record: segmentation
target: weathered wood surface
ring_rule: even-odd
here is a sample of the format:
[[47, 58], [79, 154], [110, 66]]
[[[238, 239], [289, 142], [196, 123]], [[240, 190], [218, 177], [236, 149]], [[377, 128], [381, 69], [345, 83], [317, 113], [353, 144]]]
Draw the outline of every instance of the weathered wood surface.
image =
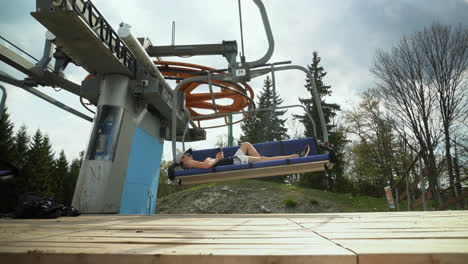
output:
[[0, 263], [110, 263], [114, 264], [127, 263], [357, 263], [361, 264], [366, 263], [465, 263], [468, 258], [468, 211], [437, 211], [435, 212], [399, 212], [328, 214], [258, 215], [167, 215], [145, 216], [123, 215], [86, 215], [74, 218], [68, 217], [46, 220], [28, 220], [0, 219]]

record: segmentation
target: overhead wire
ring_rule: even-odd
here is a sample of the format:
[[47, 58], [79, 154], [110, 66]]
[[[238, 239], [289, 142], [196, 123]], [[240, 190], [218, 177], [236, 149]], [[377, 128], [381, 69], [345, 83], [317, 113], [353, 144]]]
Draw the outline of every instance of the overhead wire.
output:
[[17, 49], [25, 54], [36, 61], [38, 62], [40, 61], [33, 56], [16, 45], [2, 36], [0, 34], [0, 38]]

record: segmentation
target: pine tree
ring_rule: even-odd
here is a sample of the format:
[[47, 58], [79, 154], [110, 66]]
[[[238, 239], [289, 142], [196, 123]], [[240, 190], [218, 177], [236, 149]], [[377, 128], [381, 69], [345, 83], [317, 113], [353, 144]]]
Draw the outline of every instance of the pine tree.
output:
[[[248, 142], [255, 143], [273, 141], [279, 141], [288, 138], [287, 131], [285, 125], [286, 119], [281, 119], [280, 117], [285, 114], [285, 110], [278, 110], [274, 111], [257, 111], [250, 118], [243, 122], [241, 127], [243, 134], [240, 138], [242, 142]], [[264, 87], [259, 97], [258, 108], [261, 109], [271, 109], [274, 105], [279, 106], [284, 102], [279, 96], [280, 95], [273, 96], [272, 85], [271, 80], [268, 75], [264, 82]]]
[[[240, 136], [240, 142], [249, 142], [253, 143], [258, 142], [259, 127], [258, 126], [259, 122], [257, 117], [256, 112], [250, 112], [251, 114], [252, 115], [241, 123], [241, 128], [244, 134]], [[255, 108], [251, 105], [248, 106], [248, 111], [251, 111]]]
[[79, 174], [80, 169], [84, 154], [83, 150], [81, 153], [80, 151], [80, 156], [77, 160], [76, 158], [71, 162], [69, 171], [63, 181], [63, 204], [68, 205], [70, 205], [72, 202], [74, 191]]
[[[339, 105], [325, 102], [325, 97], [331, 95], [331, 86], [324, 84], [323, 79], [327, 74], [322, 66], [320, 66], [321, 59], [315, 50], [313, 54], [312, 64], [307, 66], [312, 74], [320, 100], [325, 122], [329, 133], [329, 144], [334, 148], [337, 153], [338, 161], [333, 170], [326, 172], [308, 173], [304, 174], [299, 183], [300, 185], [330, 190], [335, 189], [343, 189], [342, 186], [335, 188], [335, 182], [344, 183], [344, 173], [342, 160], [344, 147], [347, 142], [343, 129], [337, 129], [336, 125], [332, 121], [341, 109]], [[299, 98], [300, 101], [305, 107], [312, 117], [316, 125], [317, 139], [323, 139], [323, 133], [321, 127], [318, 111], [313, 96], [313, 92], [310, 78], [307, 77], [305, 86], [310, 95], [310, 98]], [[306, 137], [314, 137], [313, 126], [305, 112], [304, 115], [295, 115], [294, 117], [300, 120], [304, 125], [305, 129], [304, 133]]]
[[64, 203], [66, 195], [64, 186], [65, 180], [68, 177], [69, 173], [68, 160], [67, 162], [66, 156], [63, 150], [60, 153], [59, 158], [55, 161], [55, 165], [53, 169], [52, 178], [52, 188], [53, 192], [55, 195], [54, 197], [57, 202]]
[[27, 129], [25, 125], [24, 125], [20, 127], [15, 136], [15, 139], [13, 153], [14, 151], [13, 158], [14, 162], [16, 165], [20, 170], [24, 167], [27, 157], [27, 153], [29, 149], [28, 144], [29, 146], [30, 138], [27, 133]]
[[12, 196], [14, 200], [12, 203], [14, 208], [17, 200], [20, 195], [27, 191], [26, 184], [26, 174], [24, 170], [27, 159], [27, 155], [29, 148], [30, 137], [28, 136], [26, 126], [22, 125], [17, 132], [14, 139], [14, 144], [12, 154], [12, 162], [18, 169], [18, 173], [12, 183], [11, 189], [13, 190], [14, 194]]
[[[323, 79], [327, 74], [322, 66], [319, 66], [321, 59], [315, 50], [313, 54], [312, 64], [308, 66], [309, 71], [312, 73], [320, 100], [325, 121], [328, 131], [332, 130], [334, 126], [331, 121], [341, 109], [338, 104], [330, 104], [325, 102], [324, 97], [331, 95], [331, 86], [324, 84]], [[311, 97], [309, 98], [300, 98], [299, 100], [306, 108], [311, 115], [317, 126], [317, 139], [323, 139], [323, 133], [320, 127], [320, 120], [313, 94], [310, 77], [307, 77], [305, 87], [308, 91]], [[305, 125], [305, 137], [314, 137], [312, 122], [309, 119], [306, 114], [302, 115], [294, 115]]]
[[[6, 108], [4, 108], [0, 122], [0, 170], [2, 170], [3, 166], [7, 166], [7, 169], [10, 164], [15, 164], [12, 156], [14, 143], [13, 132], [14, 127], [12, 123], [9, 119], [9, 115]], [[14, 180], [10, 180], [6, 181], [0, 181], [0, 213], [7, 213], [13, 210], [16, 202], [15, 187]]]
[[7, 112], [7, 108], [5, 107], [3, 111], [2, 116], [0, 120], [0, 159], [1, 161], [5, 161], [12, 162], [12, 155], [14, 143], [13, 133], [13, 129], [14, 127], [12, 123], [9, 119], [9, 113]]
[[45, 196], [53, 196], [52, 190], [51, 175], [53, 163], [53, 156], [50, 145], [49, 140], [47, 136], [43, 136], [41, 131], [38, 129], [34, 135], [27, 155], [27, 160], [25, 166], [24, 172], [26, 177], [26, 183], [27, 191], [34, 192], [38, 193]]

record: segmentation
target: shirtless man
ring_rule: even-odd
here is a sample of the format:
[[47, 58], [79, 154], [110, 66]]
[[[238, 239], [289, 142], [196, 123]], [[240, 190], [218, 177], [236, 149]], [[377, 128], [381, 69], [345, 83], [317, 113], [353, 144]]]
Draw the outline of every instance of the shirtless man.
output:
[[269, 161], [294, 158], [307, 156], [309, 152], [310, 148], [308, 145], [301, 151], [297, 154], [290, 155], [269, 157], [261, 156], [251, 143], [246, 142], [241, 144], [240, 148], [236, 152], [233, 157], [224, 158], [224, 152], [218, 152], [215, 159], [208, 157], [202, 162], [194, 160], [192, 156], [192, 149], [188, 149], [185, 153], [180, 153], [177, 157], [177, 159], [184, 169], [192, 169], [197, 168], [206, 169], [210, 168], [214, 166], [233, 165], [237, 165], [265, 161]]

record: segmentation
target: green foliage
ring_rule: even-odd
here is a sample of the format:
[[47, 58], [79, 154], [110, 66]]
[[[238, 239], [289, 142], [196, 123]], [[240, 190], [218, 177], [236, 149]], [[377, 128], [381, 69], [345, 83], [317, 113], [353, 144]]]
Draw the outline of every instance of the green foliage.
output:
[[[321, 59], [318, 55], [318, 52], [314, 51], [313, 54], [312, 64], [308, 66], [309, 71], [312, 73], [320, 100], [325, 121], [329, 132], [334, 126], [331, 121], [341, 109], [338, 104], [330, 104], [325, 102], [325, 97], [331, 95], [331, 86], [325, 85], [323, 79], [327, 74], [322, 66], [319, 66]], [[320, 127], [318, 110], [313, 97], [313, 92], [310, 78], [307, 77], [305, 87], [310, 94], [310, 98], [299, 98], [300, 101], [306, 108], [311, 115], [317, 126], [317, 139], [323, 139], [323, 133]], [[314, 136], [312, 123], [305, 113], [302, 115], [294, 115], [305, 125], [305, 136], [310, 138]]]
[[174, 162], [170, 161], [163, 160], [161, 161], [159, 177], [158, 190], [157, 197], [158, 199], [168, 195], [185, 189], [187, 187], [186, 186], [175, 184], [169, 180], [168, 175], [168, 169], [170, 165]]
[[80, 158], [78, 159], [74, 159], [71, 163], [69, 169], [69, 171], [65, 176], [63, 180], [63, 204], [66, 205], [71, 205], [75, 187], [78, 178], [81, 165], [84, 155], [84, 151], [80, 152]]
[[5, 110], [0, 123], [0, 147], [2, 148], [0, 162], [8, 162], [16, 167], [19, 171], [15, 178], [5, 181], [0, 181], [0, 198], [2, 202], [0, 205], [0, 212], [7, 213], [14, 210], [18, 197], [25, 192], [33, 192], [53, 198], [58, 202], [67, 205], [71, 205], [74, 189], [78, 176], [84, 152], [80, 152], [80, 159], [75, 159], [69, 164], [63, 151], [60, 152], [58, 159], [54, 160], [54, 154], [48, 136], [37, 130], [32, 139], [28, 135], [26, 126], [21, 126], [13, 138], [13, 126], [9, 119], [9, 115]]
[[20, 127], [15, 136], [15, 141], [13, 147], [13, 153], [12, 158], [15, 162], [16, 166], [19, 168], [23, 168], [25, 164], [27, 159], [27, 155], [29, 148], [30, 138], [27, 134], [27, 129], [25, 125], [24, 125]]
[[[0, 165], [3, 166], [3, 162], [14, 164], [14, 160], [12, 159], [14, 139], [12, 135], [13, 135], [13, 125], [9, 119], [9, 115], [6, 108], [4, 108], [0, 122]], [[0, 181], [0, 212], [6, 213], [12, 210], [16, 201], [15, 191], [15, 184], [11, 181]]]
[[[228, 135], [226, 134], [222, 134], [224, 135], [218, 135], [216, 141], [215, 147], [219, 148], [223, 148], [228, 146]], [[233, 146], [238, 145], [238, 141], [237, 139], [233, 138]]]
[[8, 114], [6, 106], [3, 110], [1, 119], [0, 120], [0, 160], [7, 161], [11, 161], [12, 154], [13, 150], [14, 141], [13, 134], [13, 125], [9, 119], [9, 112]]
[[55, 200], [60, 203], [64, 203], [65, 201], [66, 194], [64, 188], [64, 182], [67, 177], [69, 174], [69, 165], [64, 152], [63, 149], [60, 153], [59, 157], [55, 162], [53, 170], [51, 176], [52, 191], [55, 195]]
[[316, 199], [312, 198], [311, 199], [310, 197], [309, 202], [314, 205], [318, 205], [319, 203]]
[[289, 208], [295, 207], [298, 203], [297, 201], [291, 198], [285, 198], [283, 202], [284, 205]]
[[[275, 110], [277, 111], [260, 111], [256, 112], [248, 119], [242, 123], [241, 127], [243, 134], [240, 138], [240, 142], [247, 142], [254, 143], [283, 140], [288, 138], [287, 131], [285, 125], [286, 119], [280, 119], [287, 112], [285, 111]], [[280, 106], [283, 101], [278, 94], [273, 95], [272, 84], [271, 80], [268, 75], [264, 82], [264, 87], [259, 96], [258, 109], [268, 109], [275, 105]], [[251, 106], [248, 110], [252, 110]]]
[[375, 94], [373, 90], [362, 94], [359, 107], [346, 113], [346, 119], [348, 126], [348, 130], [357, 137], [349, 148], [349, 152], [352, 158], [350, 161], [350, 175], [357, 185], [361, 194], [372, 195], [378, 197], [383, 195], [383, 188], [388, 185], [394, 186], [395, 182], [395, 177], [400, 178], [409, 164], [411, 157], [410, 150], [405, 147], [405, 141], [400, 135], [396, 135], [393, 128], [395, 122], [382, 112], [380, 100]]
[[[307, 66], [312, 74], [317, 91], [323, 113], [324, 118], [329, 134], [329, 144], [336, 151], [337, 161], [332, 171], [307, 173], [303, 174], [298, 183], [300, 186], [339, 191], [344, 193], [347, 189], [349, 184], [344, 175], [344, 149], [348, 141], [346, 137], [346, 130], [342, 127], [335, 124], [333, 120], [341, 109], [338, 104], [333, 104], [325, 102], [325, 97], [331, 95], [331, 86], [325, 85], [323, 79], [327, 74], [322, 66], [320, 66], [321, 59], [315, 50], [313, 54], [312, 64]], [[305, 86], [311, 96], [308, 98], [299, 98], [300, 101], [310, 114], [316, 125], [317, 139], [322, 140], [323, 136], [318, 112], [314, 97], [310, 78], [307, 77]], [[314, 137], [313, 123], [308, 117], [306, 113], [302, 115], [294, 115], [294, 117], [301, 121], [305, 128], [304, 137]]]
[[42, 195], [51, 197], [53, 193], [53, 184], [51, 178], [51, 174], [53, 167], [53, 160], [51, 160], [50, 154], [52, 153], [48, 138], [44, 137], [41, 131], [37, 130], [32, 139], [29, 150], [27, 154], [27, 159], [24, 170], [26, 177], [27, 175], [26, 184], [26, 190], [30, 191], [34, 191]]

